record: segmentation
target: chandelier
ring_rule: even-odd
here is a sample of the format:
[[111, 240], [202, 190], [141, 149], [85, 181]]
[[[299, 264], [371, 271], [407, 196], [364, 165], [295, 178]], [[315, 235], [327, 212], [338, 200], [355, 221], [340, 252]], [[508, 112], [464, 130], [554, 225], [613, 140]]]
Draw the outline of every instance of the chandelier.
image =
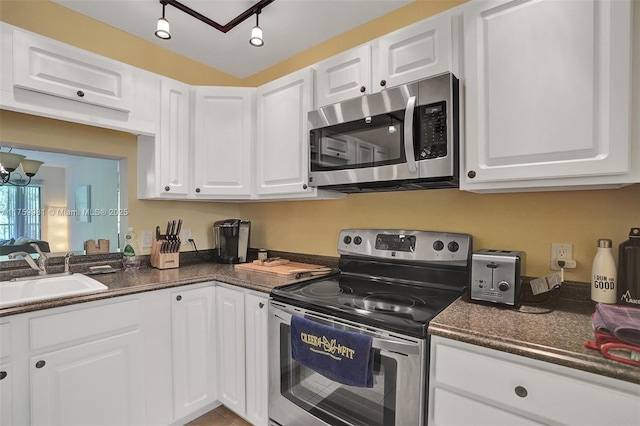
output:
[[[31, 179], [38, 171], [43, 162], [41, 161], [28, 159], [23, 155], [16, 154], [8, 152], [0, 152], [0, 185], [28, 186], [31, 182]], [[16, 171], [21, 166], [24, 173], [28, 178], [26, 181], [23, 177], [22, 174]], [[16, 175], [18, 176], [16, 180]]]

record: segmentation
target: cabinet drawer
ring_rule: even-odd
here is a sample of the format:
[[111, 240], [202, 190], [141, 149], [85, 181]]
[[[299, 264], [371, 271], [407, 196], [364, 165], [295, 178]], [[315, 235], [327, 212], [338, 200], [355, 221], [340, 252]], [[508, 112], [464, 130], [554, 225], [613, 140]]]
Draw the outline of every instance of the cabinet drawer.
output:
[[[485, 349], [480, 354], [472, 345], [465, 345], [465, 349], [436, 343], [435, 352], [435, 386], [453, 388], [461, 393], [494, 405], [565, 424], [617, 424], [616, 419], [628, 419], [628, 424], [638, 424], [640, 417], [638, 391], [628, 392], [594, 382], [578, 379], [571, 375], [534, 366], [540, 363], [525, 359], [521, 362], [514, 356], [496, 351]], [[610, 418], [611, 413], [615, 413], [615, 419]]]
[[35, 318], [30, 320], [30, 341], [31, 349], [35, 350], [54, 345], [95, 337], [113, 334], [138, 327], [140, 323], [140, 312], [139, 299], [115, 303]]
[[3, 358], [11, 354], [11, 324], [2, 324], [0, 327], [0, 358]]
[[13, 35], [14, 63], [14, 85], [20, 88], [48, 94], [64, 98], [126, 112], [130, 112], [132, 107], [132, 93], [131, 74], [123, 65], [80, 50], [61, 45], [55, 42], [37, 37], [14, 30]]

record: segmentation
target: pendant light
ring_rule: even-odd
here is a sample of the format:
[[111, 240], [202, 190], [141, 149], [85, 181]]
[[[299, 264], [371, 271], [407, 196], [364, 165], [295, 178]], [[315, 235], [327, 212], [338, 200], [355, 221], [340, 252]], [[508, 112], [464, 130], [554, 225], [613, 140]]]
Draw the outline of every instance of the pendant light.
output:
[[159, 38], [167, 40], [171, 38], [170, 30], [170, 26], [169, 22], [165, 18], [165, 8], [166, 6], [163, 2], [162, 13], [162, 17], [158, 19], [157, 24], [157, 28], [154, 34]]
[[252, 28], [251, 33], [251, 37], [249, 41], [252, 46], [256, 47], [260, 47], [264, 45], [263, 34], [262, 30], [259, 25], [259, 19], [260, 9], [256, 13], [256, 25]]

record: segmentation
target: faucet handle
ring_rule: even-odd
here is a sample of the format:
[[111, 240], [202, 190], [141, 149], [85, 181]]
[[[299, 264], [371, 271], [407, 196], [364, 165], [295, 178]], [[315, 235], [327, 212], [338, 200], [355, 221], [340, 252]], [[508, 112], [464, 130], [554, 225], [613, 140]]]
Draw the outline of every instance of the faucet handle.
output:
[[40, 247], [37, 243], [33, 242], [29, 244], [29, 245], [34, 248], [37, 253], [41, 256], [45, 258], [49, 258], [49, 254], [42, 251]]

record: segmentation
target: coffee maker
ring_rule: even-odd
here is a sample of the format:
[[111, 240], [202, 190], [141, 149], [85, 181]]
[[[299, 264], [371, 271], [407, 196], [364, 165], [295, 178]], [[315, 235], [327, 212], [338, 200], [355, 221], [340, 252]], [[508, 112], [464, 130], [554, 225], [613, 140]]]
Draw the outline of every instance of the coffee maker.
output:
[[214, 222], [213, 228], [215, 244], [214, 253], [215, 261], [219, 263], [231, 264], [242, 263], [246, 262], [248, 253], [251, 221], [236, 219], [227, 219]]

